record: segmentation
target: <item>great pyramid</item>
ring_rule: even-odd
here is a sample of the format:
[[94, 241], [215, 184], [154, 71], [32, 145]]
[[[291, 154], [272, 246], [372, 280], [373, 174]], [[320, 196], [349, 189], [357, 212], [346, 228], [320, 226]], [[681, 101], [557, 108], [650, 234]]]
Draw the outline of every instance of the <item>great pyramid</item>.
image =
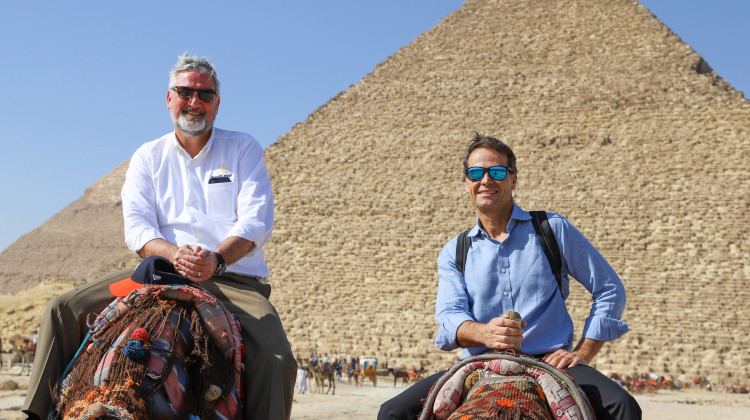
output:
[[[274, 187], [277, 217], [273, 236], [266, 248], [274, 289], [271, 299], [280, 313], [295, 353], [306, 358], [313, 351], [373, 356], [394, 366], [445, 368], [459, 356], [457, 352], [442, 353], [433, 345], [437, 253], [450, 238], [474, 223], [474, 215], [461, 183], [460, 158], [474, 130], [503, 139], [517, 152], [519, 172], [515, 199], [524, 209], [542, 209], [564, 214], [592, 241], [622, 277], [630, 296], [624, 317], [632, 331], [603, 349], [593, 363], [601, 370], [631, 374], [651, 371], [688, 378], [699, 375], [722, 383], [746, 383], [750, 377], [750, 313], [748, 219], [750, 176], [744, 157], [750, 154], [750, 102], [712, 71], [705, 61], [635, 0], [467, 0], [462, 7], [383, 62], [354, 86], [332, 98], [265, 151]], [[125, 167], [121, 166], [98, 182], [83, 197], [0, 254], [0, 282], [8, 292], [46, 277], [91, 278], [107, 269], [132, 263], [133, 256], [122, 245], [119, 193]], [[575, 286], [567, 303], [579, 328], [587, 316], [591, 298], [581, 286]], [[63, 261], [94, 261], [87, 271]], [[16, 264], [22, 254], [37, 264]], [[97, 241], [83, 240], [95, 231]]]

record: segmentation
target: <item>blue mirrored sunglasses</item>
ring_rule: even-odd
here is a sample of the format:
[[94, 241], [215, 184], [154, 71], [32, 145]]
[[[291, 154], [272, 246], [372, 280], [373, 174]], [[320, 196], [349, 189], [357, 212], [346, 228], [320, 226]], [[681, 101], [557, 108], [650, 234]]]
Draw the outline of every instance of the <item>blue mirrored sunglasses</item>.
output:
[[494, 166], [489, 168], [477, 167], [470, 167], [465, 170], [465, 174], [467, 178], [474, 182], [478, 182], [484, 177], [485, 173], [489, 173], [490, 178], [494, 180], [500, 181], [505, 179], [508, 172], [512, 173], [514, 172], [512, 169], [505, 166]]

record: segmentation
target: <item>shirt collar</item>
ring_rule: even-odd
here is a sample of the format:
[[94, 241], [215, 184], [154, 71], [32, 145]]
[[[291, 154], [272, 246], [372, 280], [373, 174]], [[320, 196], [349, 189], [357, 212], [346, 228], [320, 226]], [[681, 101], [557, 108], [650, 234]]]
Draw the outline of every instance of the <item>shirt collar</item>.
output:
[[197, 155], [193, 158], [185, 151], [178, 140], [174, 131], [172, 133], [172, 144], [175, 149], [180, 155], [184, 157], [188, 160], [197, 160], [201, 158], [206, 154], [207, 154], [213, 145], [214, 141], [215, 133], [215, 126], [212, 126], [211, 130], [211, 134], [206, 144]]
[[511, 217], [511, 220], [531, 220], [531, 216], [530, 216], [529, 212], [522, 210], [514, 201], [514, 205]]
[[[525, 211], [518, 206], [518, 204], [514, 202], [513, 204], [513, 208], [510, 220], [508, 224], [509, 231], [514, 223], [514, 220], [532, 220], [529, 212]], [[473, 237], [477, 235], [481, 232], [485, 236], [489, 236], [486, 232], [481, 226], [479, 218], [477, 218], [475, 226], [470, 229], [468, 236]]]

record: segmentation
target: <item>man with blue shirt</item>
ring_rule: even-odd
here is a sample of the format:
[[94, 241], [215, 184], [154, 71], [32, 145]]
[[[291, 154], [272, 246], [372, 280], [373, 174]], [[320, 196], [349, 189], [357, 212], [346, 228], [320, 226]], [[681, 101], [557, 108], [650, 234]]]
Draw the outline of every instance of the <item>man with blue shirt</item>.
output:
[[[435, 342], [440, 349], [448, 351], [463, 347], [462, 358], [492, 350], [510, 349], [521, 342], [523, 352], [533, 355], [559, 369], [565, 369], [577, 382], [588, 396], [599, 419], [641, 419], [641, 411], [636, 401], [621, 387], [588, 365], [605, 342], [615, 340], [629, 330], [627, 324], [620, 319], [626, 303], [626, 294], [621, 280], [602, 256], [580, 232], [563, 216], [548, 213], [549, 222], [558, 243], [563, 261], [563, 272], [560, 290], [536, 234], [530, 215], [514, 202], [512, 193], [517, 184], [516, 157], [510, 148], [499, 140], [476, 133], [463, 159], [466, 189], [477, 211], [477, 224], [468, 233], [472, 243], [465, 260], [464, 275], [456, 266], [456, 237], [445, 245], [438, 257], [439, 283], [436, 304], [436, 318], [439, 328]], [[416, 418], [422, 408], [420, 400], [425, 398], [431, 386], [444, 372], [440, 372], [427, 378], [381, 406], [378, 419], [403, 419]], [[592, 295], [594, 303], [584, 326], [582, 339], [573, 347], [574, 329], [572, 320], [565, 306], [565, 299], [569, 293], [569, 275], [580, 282]], [[509, 310], [521, 313], [523, 323], [499, 316]]]

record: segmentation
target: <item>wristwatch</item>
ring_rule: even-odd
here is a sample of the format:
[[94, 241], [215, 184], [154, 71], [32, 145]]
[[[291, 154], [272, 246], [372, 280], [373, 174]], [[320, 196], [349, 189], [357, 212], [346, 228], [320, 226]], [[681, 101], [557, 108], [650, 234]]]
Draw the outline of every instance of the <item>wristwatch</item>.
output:
[[227, 267], [227, 265], [224, 259], [221, 255], [221, 254], [214, 252], [214, 254], [216, 257], [218, 261], [218, 265], [216, 270], [214, 274], [215, 276], [219, 276], [223, 275]]

